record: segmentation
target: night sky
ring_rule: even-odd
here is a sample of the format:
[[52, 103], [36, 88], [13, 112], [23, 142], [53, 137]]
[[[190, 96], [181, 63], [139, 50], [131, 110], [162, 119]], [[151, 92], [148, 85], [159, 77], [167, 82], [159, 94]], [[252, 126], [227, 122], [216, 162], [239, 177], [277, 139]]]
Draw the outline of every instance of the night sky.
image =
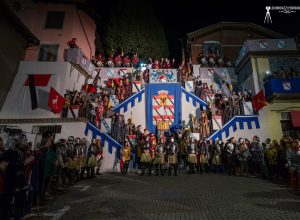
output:
[[[192, 0], [151, 0], [151, 2], [160, 21], [161, 21], [166, 32], [167, 37], [171, 54], [177, 53], [180, 46], [178, 39], [186, 36], [186, 34], [216, 23], [223, 21], [229, 22], [232, 21], [253, 22], [254, 23], [284, 34], [293, 38], [298, 33], [300, 33], [300, 10], [296, 11], [296, 13], [286, 14], [280, 13], [277, 11], [271, 11], [272, 24], [264, 24], [264, 20], [266, 12], [265, 6], [300, 6], [300, 0], [259, 0], [261, 1], [245, 0]], [[90, 0], [96, 4], [95, 10], [100, 14], [105, 16], [109, 13], [113, 12], [113, 4], [111, 0], [106, 2], [100, 1], [96, 1]]]

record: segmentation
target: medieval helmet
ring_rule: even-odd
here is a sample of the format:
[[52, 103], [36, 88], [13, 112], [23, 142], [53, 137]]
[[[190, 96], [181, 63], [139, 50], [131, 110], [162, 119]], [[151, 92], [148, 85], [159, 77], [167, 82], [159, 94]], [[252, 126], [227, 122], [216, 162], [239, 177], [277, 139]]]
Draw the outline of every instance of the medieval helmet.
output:
[[170, 140], [171, 143], [174, 143], [174, 137], [171, 137]]

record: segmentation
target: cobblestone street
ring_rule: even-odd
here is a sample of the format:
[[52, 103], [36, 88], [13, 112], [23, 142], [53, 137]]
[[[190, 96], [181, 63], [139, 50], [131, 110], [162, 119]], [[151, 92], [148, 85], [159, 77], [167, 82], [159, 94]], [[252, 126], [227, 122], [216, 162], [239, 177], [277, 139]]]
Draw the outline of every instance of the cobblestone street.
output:
[[278, 184], [274, 184], [262, 179], [211, 174], [207, 175], [190, 175], [182, 174], [177, 177], [166, 177], [146, 176], [142, 177], [132, 174], [125, 176], [118, 174], [105, 174], [92, 180], [84, 181], [80, 182], [67, 193], [58, 197], [46, 210], [42, 210], [40, 219], [70, 219], [74, 220], [93, 219], [184, 219], [270, 219], [300, 219], [300, 197], [291, 192], [287, 186]]

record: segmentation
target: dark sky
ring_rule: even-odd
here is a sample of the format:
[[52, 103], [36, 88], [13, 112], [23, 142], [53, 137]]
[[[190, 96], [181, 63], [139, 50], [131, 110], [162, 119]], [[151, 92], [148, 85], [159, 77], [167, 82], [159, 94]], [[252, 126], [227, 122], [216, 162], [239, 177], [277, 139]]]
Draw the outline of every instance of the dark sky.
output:
[[[265, 6], [300, 6], [300, 0], [247, 0], [176, 0], [149, 0], [152, 4], [158, 17], [161, 21], [165, 29], [169, 43], [169, 47], [172, 47], [170, 52], [173, 53], [172, 49], [174, 50], [179, 45], [178, 38], [184, 37], [188, 33], [218, 22], [225, 21], [237, 21], [252, 22], [257, 24], [282, 33], [289, 36], [293, 37], [298, 33], [300, 33], [300, 10], [296, 11], [296, 13], [286, 14], [280, 13], [277, 11], [271, 11], [272, 24], [264, 24], [264, 20], [266, 12]], [[97, 0], [95, 10], [101, 14], [106, 13], [110, 10], [113, 11], [114, 6], [112, 2], [118, 0], [108, 0], [105, 2]]]

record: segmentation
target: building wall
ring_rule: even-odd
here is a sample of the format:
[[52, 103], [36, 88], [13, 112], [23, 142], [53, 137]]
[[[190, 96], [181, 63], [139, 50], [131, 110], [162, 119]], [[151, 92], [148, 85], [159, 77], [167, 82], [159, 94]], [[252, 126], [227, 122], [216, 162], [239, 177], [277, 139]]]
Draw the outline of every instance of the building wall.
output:
[[12, 86], [7, 96], [1, 112], [0, 113], [0, 118], [49, 118], [60, 117], [60, 114], [57, 115], [49, 111], [40, 108], [33, 110], [31, 108], [31, 100], [30, 96], [29, 87], [23, 85], [28, 77], [28, 74], [52, 74], [49, 82], [47, 87], [36, 87], [38, 97], [38, 89], [50, 92], [50, 87], [52, 87], [63, 96], [67, 90], [75, 90], [79, 91], [84, 83], [86, 78], [75, 68], [70, 64], [66, 62], [31, 62], [21, 61], [18, 71]]
[[[1, 44], [0, 49], [0, 64], [1, 62], [0, 74], [1, 78], [0, 83], [0, 112], [8, 92], [12, 85], [13, 81], [18, 69], [19, 61], [23, 58], [24, 54], [24, 49], [27, 44], [26, 40], [16, 31], [14, 27], [9, 23], [0, 15], [0, 23], [1, 29], [0, 40]], [[11, 48], [13, 44], [13, 49]]]
[[[95, 39], [96, 25], [92, 18], [91, 18], [81, 10], [77, 11], [73, 5], [68, 4], [35, 3], [37, 4], [30, 4], [30, 7], [24, 9], [16, 13], [26, 26], [30, 29], [32, 33], [36, 35], [39, 40], [40, 38], [40, 44], [59, 44], [59, 49], [58, 54], [57, 61], [64, 61], [63, 57], [64, 49], [68, 48], [67, 43], [73, 37], [77, 38], [77, 43], [89, 60], [95, 53]], [[60, 11], [65, 12], [64, 23], [62, 29], [53, 29], [45, 28], [45, 24], [47, 16], [47, 11]], [[35, 47], [29, 49], [26, 54], [25, 60], [30, 61], [34, 61], [38, 60], [39, 51], [39, 47]], [[80, 21], [79, 16], [81, 17], [82, 25]]]
[[249, 33], [251, 33], [254, 39], [266, 38], [263, 35], [252, 32], [245, 30], [231, 29], [233, 30], [227, 29], [217, 29], [211, 33], [203, 35], [204, 36], [197, 36], [196, 32], [195, 35], [189, 37], [192, 45], [191, 46], [191, 55], [193, 64], [195, 64], [199, 63], [199, 59], [200, 55], [202, 52], [202, 46], [204, 41], [218, 41], [221, 43], [224, 56], [228, 58], [229, 60], [233, 61], [236, 59], [243, 44], [247, 39]]
[[[55, 141], [56, 141], [62, 138], [67, 140], [68, 136], [72, 136], [82, 138], [86, 138], [86, 139], [88, 143], [88, 147], [91, 142], [92, 137], [92, 133], [90, 132], [89, 131], [87, 135], [85, 135], [86, 123], [82, 122], [69, 122], [67, 123], [52, 123], [24, 124], [8, 124], [6, 125], [16, 126], [26, 132], [26, 134], [28, 141], [33, 143], [33, 147], [35, 144], [40, 143], [41, 137], [40, 135], [32, 134], [31, 135], [32, 127], [35, 126], [45, 126], [62, 125], [62, 129], [60, 134], [56, 134], [55, 137]], [[109, 153], [108, 148], [108, 142], [104, 142], [103, 151], [103, 159], [101, 168], [101, 172], [105, 172], [120, 171], [119, 168], [119, 161], [116, 157], [116, 150], [114, 147], [112, 153]], [[4, 133], [0, 133], [0, 137], [4, 140], [4, 144], [6, 139], [7, 138]]]

